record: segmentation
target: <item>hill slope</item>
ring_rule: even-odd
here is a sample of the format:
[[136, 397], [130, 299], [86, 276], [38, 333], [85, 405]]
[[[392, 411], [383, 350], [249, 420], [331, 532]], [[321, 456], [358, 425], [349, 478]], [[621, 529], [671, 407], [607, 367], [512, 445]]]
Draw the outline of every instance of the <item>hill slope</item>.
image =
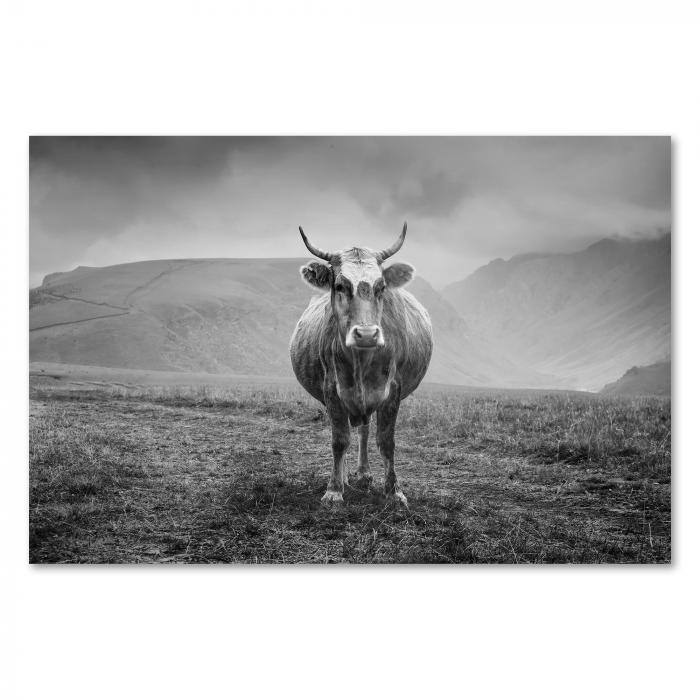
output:
[[632, 367], [618, 380], [605, 386], [599, 393], [606, 395], [633, 396], [649, 395], [671, 396], [671, 363], [668, 361], [642, 367]]
[[40, 288], [33, 290], [30, 311], [30, 359], [124, 368], [285, 375], [284, 343], [278, 339], [288, 333], [291, 320], [304, 306], [303, 294], [299, 294], [297, 266], [294, 261], [258, 260], [173, 260], [141, 262], [102, 268], [79, 268], [72, 272], [49, 277]]
[[568, 387], [595, 390], [620, 377], [630, 366], [650, 364], [670, 357], [671, 323], [671, 243], [670, 234], [652, 241], [603, 240], [582, 251], [570, 254], [517, 256], [508, 261], [495, 260], [461, 281], [448, 286], [443, 293], [474, 331], [482, 335], [487, 344], [500, 349], [509, 359], [544, 374], [555, 375]]
[[[310, 290], [302, 283], [298, 270], [305, 259], [205, 259], [149, 261], [99, 268], [80, 267], [71, 272], [48, 275], [41, 286], [30, 292], [30, 360], [135, 369], [279, 376], [292, 376], [287, 346], [295, 324], [309, 300]], [[427, 308], [433, 321], [436, 348], [428, 379], [437, 382], [463, 384], [513, 386], [545, 384], [552, 379], [519, 369], [512, 361], [500, 357], [468, 332], [466, 323], [426, 281], [417, 279], [409, 289]]]

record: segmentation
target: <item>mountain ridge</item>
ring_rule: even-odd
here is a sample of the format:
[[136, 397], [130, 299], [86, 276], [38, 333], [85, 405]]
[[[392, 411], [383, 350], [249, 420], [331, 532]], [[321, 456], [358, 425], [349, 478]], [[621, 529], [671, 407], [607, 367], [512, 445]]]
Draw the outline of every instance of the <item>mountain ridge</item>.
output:
[[671, 362], [669, 360], [650, 365], [631, 368], [619, 379], [604, 386], [599, 393], [605, 395], [628, 396], [670, 396], [672, 380], [671, 371]]
[[[268, 259], [264, 258], [219, 259], [211, 258], [146, 261], [99, 268], [79, 267], [72, 271], [48, 276], [46, 283], [30, 291], [30, 359], [34, 361], [151, 370], [282, 376], [292, 375], [287, 346], [295, 324], [312, 296], [300, 278], [299, 269], [307, 258]], [[436, 348], [428, 377], [430, 381], [482, 386], [496, 382], [511, 386], [526, 384], [540, 386], [554, 379], [520, 368], [470, 336], [463, 320], [428, 282], [418, 277], [407, 288], [427, 307], [433, 322]]]
[[656, 239], [634, 240], [605, 238], [578, 252], [515, 257], [508, 260], [496, 259], [464, 278], [443, 288], [443, 294], [468, 324], [490, 344], [501, 349], [507, 357], [537, 371], [559, 377], [571, 388], [597, 390], [635, 365], [647, 365], [670, 356], [671, 313], [670, 304], [671, 243], [670, 232]]
[[[629, 368], [649, 365], [670, 358], [670, 236], [648, 241], [603, 239], [576, 253], [535, 253], [494, 260], [440, 292], [419, 276], [406, 288], [427, 307], [434, 326], [435, 352], [428, 378], [433, 382], [463, 385], [598, 390], [622, 377]], [[193, 258], [131, 262], [105, 267], [79, 266], [72, 271], [47, 274], [41, 286], [30, 289], [30, 360], [151, 370], [285, 376], [291, 373], [287, 345], [296, 322], [308, 303], [311, 294], [298, 275], [305, 258]]]

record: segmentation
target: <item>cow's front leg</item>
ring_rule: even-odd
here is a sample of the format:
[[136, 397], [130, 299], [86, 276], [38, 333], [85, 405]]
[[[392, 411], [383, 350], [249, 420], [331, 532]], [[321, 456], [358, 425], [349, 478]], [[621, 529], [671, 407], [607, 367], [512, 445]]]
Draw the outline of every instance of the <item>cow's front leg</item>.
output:
[[370, 472], [368, 453], [369, 423], [368, 424], [359, 426], [358, 431], [359, 440], [357, 470], [358, 487], [368, 489], [372, 480], [372, 476]]
[[325, 391], [326, 406], [331, 424], [332, 436], [333, 470], [325, 493], [322, 499], [322, 503], [329, 505], [343, 501], [343, 492], [345, 479], [345, 463], [346, 453], [350, 444], [350, 433], [349, 418], [333, 386]]
[[395, 427], [400, 401], [400, 388], [397, 382], [393, 381], [389, 395], [380, 406], [377, 412], [377, 445], [385, 467], [385, 479], [384, 490], [386, 498], [407, 507], [407, 500], [399, 486], [394, 467], [394, 459], [395, 441], [394, 437]]

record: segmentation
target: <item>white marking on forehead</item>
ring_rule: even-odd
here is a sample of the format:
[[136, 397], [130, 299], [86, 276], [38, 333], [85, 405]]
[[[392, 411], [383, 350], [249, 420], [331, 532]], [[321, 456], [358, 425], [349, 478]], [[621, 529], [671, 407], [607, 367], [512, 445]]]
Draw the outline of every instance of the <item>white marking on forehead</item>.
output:
[[376, 254], [371, 250], [364, 248], [348, 248], [339, 253], [336, 260], [332, 261], [333, 265], [336, 269], [336, 274], [341, 276], [353, 285], [355, 290], [360, 281], [367, 281], [370, 285], [377, 279], [382, 276], [382, 271], [376, 259]]

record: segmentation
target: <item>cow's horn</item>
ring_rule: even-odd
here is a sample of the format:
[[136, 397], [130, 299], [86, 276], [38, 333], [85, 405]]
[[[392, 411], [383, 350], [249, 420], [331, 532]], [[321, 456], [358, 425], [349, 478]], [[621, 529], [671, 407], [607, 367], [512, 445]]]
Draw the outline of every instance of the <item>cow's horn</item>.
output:
[[303, 230], [301, 226], [299, 226], [299, 230], [305, 245], [310, 252], [314, 255], [323, 260], [330, 261], [331, 257], [331, 253], [322, 250], [315, 247], [310, 243]]
[[377, 256], [378, 262], [381, 263], [388, 258], [396, 253], [402, 246], [404, 242], [407, 230], [407, 224], [405, 221], [402, 232], [394, 244], [388, 248], [378, 253]]

